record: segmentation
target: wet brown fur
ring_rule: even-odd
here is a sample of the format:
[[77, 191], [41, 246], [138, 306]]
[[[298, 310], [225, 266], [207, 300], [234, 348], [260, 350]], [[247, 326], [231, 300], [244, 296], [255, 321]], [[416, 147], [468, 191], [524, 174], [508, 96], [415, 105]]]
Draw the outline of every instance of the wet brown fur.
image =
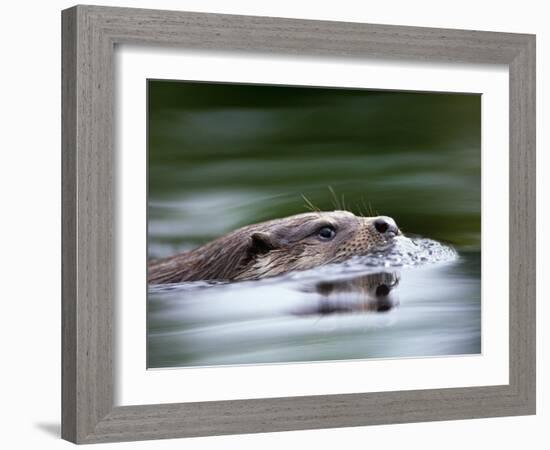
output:
[[[250, 280], [279, 275], [290, 271], [310, 269], [324, 264], [342, 261], [356, 255], [361, 255], [385, 248], [391, 244], [391, 238], [376, 231], [373, 224], [377, 217], [359, 217], [347, 211], [318, 212], [305, 213], [246, 226], [229, 233], [193, 250], [149, 263], [148, 272], [148, 282], [154, 284], [173, 283], [187, 281], [209, 280], [226, 281]], [[323, 226], [332, 226], [336, 231], [334, 238], [328, 241], [320, 239], [317, 233]]]

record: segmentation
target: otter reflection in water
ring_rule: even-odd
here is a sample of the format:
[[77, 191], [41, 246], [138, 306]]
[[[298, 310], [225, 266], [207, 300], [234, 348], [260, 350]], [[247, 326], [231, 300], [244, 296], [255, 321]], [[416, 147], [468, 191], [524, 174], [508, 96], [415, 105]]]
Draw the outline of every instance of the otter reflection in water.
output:
[[290, 272], [311, 269], [325, 264], [341, 262], [355, 256], [361, 256], [385, 250], [393, 246], [395, 239], [401, 232], [392, 218], [384, 216], [372, 217], [359, 217], [348, 211], [319, 212], [306, 213], [246, 226], [193, 250], [160, 260], [150, 262], [148, 269], [148, 281], [152, 284], [177, 283], [187, 281], [232, 281], [255, 280], [279, 275]]
[[395, 272], [380, 272], [342, 280], [319, 282], [302, 290], [318, 295], [318, 301], [294, 312], [299, 315], [328, 314], [352, 312], [386, 312], [397, 306], [399, 303], [392, 293], [399, 283], [399, 274]]

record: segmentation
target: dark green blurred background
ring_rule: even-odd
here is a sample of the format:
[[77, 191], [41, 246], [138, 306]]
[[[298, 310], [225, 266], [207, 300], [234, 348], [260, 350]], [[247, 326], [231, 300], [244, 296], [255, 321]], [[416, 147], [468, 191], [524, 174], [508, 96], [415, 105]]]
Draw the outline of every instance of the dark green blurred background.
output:
[[346, 207], [356, 213], [388, 215], [393, 217], [404, 231], [451, 243], [459, 249], [480, 250], [481, 97], [477, 95], [381, 91], [149, 80], [148, 85], [149, 256], [157, 257], [195, 246], [245, 224], [307, 211], [302, 194], [323, 210], [336, 209], [328, 186], [332, 187], [340, 199], [344, 198]]

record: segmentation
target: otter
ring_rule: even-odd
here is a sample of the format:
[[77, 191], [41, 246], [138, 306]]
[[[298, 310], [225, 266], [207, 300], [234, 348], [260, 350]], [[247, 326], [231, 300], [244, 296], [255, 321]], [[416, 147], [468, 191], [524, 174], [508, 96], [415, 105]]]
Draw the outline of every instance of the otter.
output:
[[305, 213], [245, 226], [195, 249], [166, 258], [150, 262], [148, 269], [148, 280], [150, 284], [160, 284], [190, 281], [219, 281], [223, 282], [253, 280], [279, 275], [292, 271], [305, 270], [330, 263], [340, 262], [357, 255], [363, 255], [389, 248], [401, 232], [392, 218], [384, 216], [372, 217], [357, 216], [349, 211], [323, 211]]

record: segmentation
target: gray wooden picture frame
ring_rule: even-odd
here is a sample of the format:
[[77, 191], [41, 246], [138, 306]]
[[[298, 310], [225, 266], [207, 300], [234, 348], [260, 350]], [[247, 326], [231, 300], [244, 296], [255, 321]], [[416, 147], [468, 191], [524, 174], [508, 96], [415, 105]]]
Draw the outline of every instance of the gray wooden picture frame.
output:
[[[535, 414], [535, 35], [504, 33], [196, 13], [88, 6], [78, 6], [62, 11], [62, 417], [62, 438], [78, 443], [86, 443], [357, 426], [379, 424]], [[116, 44], [138, 44], [181, 47], [190, 49], [272, 53], [338, 58], [380, 57], [424, 61], [505, 64], [509, 69], [510, 169], [509, 385], [423, 390], [132, 406], [113, 406], [113, 325], [115, 272], [114, 255], [115, 199], [113, 117], [114, 80], [113, 53]]]

